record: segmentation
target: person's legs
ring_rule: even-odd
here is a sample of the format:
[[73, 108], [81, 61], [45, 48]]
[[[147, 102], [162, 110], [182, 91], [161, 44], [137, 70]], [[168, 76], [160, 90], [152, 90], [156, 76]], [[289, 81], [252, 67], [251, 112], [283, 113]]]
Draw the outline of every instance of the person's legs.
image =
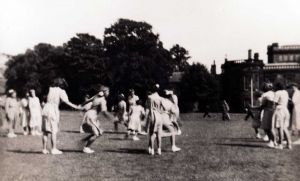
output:
[[57, 149], [57, 139], [56, 141], [57, 137], [56, 133], [53, 132], [51, 135], [51, 139], [52, 147], [53, 151], [55, 149]]
[[43, 133], [43, 139], [42, 137], [43, 145], [43, 150], [47, 150], [47, 145], [48, 137], [48, 133]]
[[291, 137], [289, 131], [287, 127], [286, 126], [283, 130], [283, 132], [286, 137], [287, 141], [287, 145], [290, 150], [292, 147]]

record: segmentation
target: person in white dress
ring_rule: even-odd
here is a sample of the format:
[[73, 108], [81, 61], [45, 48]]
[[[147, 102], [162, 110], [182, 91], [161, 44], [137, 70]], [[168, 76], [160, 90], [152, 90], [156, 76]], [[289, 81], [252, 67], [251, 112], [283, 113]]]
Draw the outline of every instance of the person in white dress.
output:
[[[294, 128], [297, 132], [298, 130], [298, 138], [300, 134], [300, 92], [298, 88], [297, 84], [292, 84], [293, 94], [292, 99], [293, 105], [292, 118], [293, 130]], [[294, 144], [300, 144], [300, 138], [293, 143]]]
[[60, 120], [60, 116], [59, 105], [61, 101], [68, 105], [69, 106], [75, 109], [81, 109], [81, 107], [76, 105], [75, 105], [69, 101], [68, 97], [64, 89], [67, 85], [67, 84], [64, 79], [60, 78], [56, 78], [58, 79], [55, 79], [52, 86], [50, 86], [47, 98], [47, 101], [43, 108], [42, 113], [43, 118], [42, 122], [43, 140], [43, 149], [42, 153], [44, 154], [48, 154], [49, 152], [47, 148], [48, 135], [51, 135], [51, 139], [52, 145], [51, 154], [62, 154], [62, 151], [58, 150], [57, 147], [57, 139], [58, 125]]
[[288, 103], [289, 97], [288, 92], [284, 89], [284, 85], [282, 82], [278, 82], [275, 86], [276, 90], [274, 100], [274, 102], [276, 106], [272, 119], [272, 128], [274, 129], [278, 129], [279, 137], [279, 143], [277, 147], [275, 148], [282, 149], [283, 149], [283, 143], [284, 135], [286, 136], [288, 149], [292, 149], [291, 140], [290, 134], [288, 129], [290, 120], [290, 114], [287, 107], [288, 107]]
[[128, 131], [127, 135], [129, 136], [131, 132], [133, 135], [132, 139], [135, 141], [138, 141], [139, 139], [137, 135], [140, 130], [141, 126], [141, 121], [144, 119], [145, 115], [145, 109], [141, 106], [142, 103], [139, 99], [136, 104], [131, 106], [129, 109], [129, 116]]
[[30, 126], [30, 115], [28, 103], [29, 95], [30, 94], [26, 93], [26, 97], [22, 98], [20, 102], [20, 114], [21, 124], [23, 128], [23, 134], [25, 135], [32, 134], [32, 130]]
[[18, 136], [14, 132], [16, 124], [19, 120], [20, 118], [20, 105], [18, 101], [17, 100], [17, 96], [16, 92], [12, 89], [11, 88], [8, 92], [8, 94], [5, 103], [5, 108], [6, 116], [8, 124], [8, 127], [9, 131], [7, 137], [10, 138], [14, 138]]
[[129, 110], [131, 106], [136, 105], [137, 101], [139, 100], [139, 98], [136, 94], [135, 96], [135, 90], [133, 89], [129, 89], [128, 102], [128, 104]]
[[39, 98], [37, 97], [34, 89], [31, 89], [30, 92], [29, 103], [30, 119], [29, 124], [31, 129], [32, 135], [41, 135], [42, 116], [42, 110]]

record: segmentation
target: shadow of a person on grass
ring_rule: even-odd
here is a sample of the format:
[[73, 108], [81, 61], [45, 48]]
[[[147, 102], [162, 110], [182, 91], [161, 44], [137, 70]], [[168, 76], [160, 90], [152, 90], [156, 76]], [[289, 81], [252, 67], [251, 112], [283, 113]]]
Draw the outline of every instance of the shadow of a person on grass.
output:
[[[7, 150], [7, 152], [17, 153], [26, 154], [42, 154], [42, 151], [25, 150], [24, 150]], [[75, 150], [65, 149], [61, 149], [62, 152], [67, 153], [82, 153], [82, 150]]]
[[255, 144], [241, 143], [216, 143], [216, 145], [224, 146], [239, 147], [243, 147], [258, 148], [268, 148], [267, 146], [259, 144]]
[[132, 154], [148, 154], [146, 150], [144, 149], [136, 149], [124, 148], [120, 148], [122, 149], [114, 150], [103, 150], [103, 152], [119, 153]]

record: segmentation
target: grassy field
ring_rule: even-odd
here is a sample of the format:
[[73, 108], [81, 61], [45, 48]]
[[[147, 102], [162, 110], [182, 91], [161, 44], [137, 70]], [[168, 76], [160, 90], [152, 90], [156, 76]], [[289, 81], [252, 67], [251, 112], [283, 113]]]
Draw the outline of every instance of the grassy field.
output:
[[60, 149], [64, 151], [64, 155], [44, 155], [40, 154], [42, 143], [40, 137], [22, 136], [19, 127], [18, 132], [19, 136], [15, 139], [6, 139], [4, 130], [0, 130], [0, 180], [115, 180], [214, 180], [221, 181], [244, 180], [271, 181], [280, 180], [292, 181], [300, 180], [300, 146], [296, 146], [291, 150], [277, 150], [267, 148], [263, 142], [254, 138], [250, 122], [243, 121], [243, 115], [232, 115], [233, 120], [229, 122], [220, 121], [221, 115], [214, 114], [212, 118], [203, 119], [201, 114], [182, 114], [183, 134], [177, 137], [177, 145], [182, 148], [182, 152], [172, 153], [170, 149], [170, 142], [167, 138], [163, 140], [163, 152], [161, 156], [151, 156], [146, 153], [147, 137], [140, 135], [141, 141], [123, 140], [124, 134], [112, 132], [113, 123], [106, 121], [102, 124], [107, 133], [98, 139], [93, 146], [96, 152], [95, 154], [83, 154], [81, 139], [86, 135], [78, 133], [78, 129], [82, 116], [77, 112], [62, 112], [61, 119], [61, 130], [58, 137]]

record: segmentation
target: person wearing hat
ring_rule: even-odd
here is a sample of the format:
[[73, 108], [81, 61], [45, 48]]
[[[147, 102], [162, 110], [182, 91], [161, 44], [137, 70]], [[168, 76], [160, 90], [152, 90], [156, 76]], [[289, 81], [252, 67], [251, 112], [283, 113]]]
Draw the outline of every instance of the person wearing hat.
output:
[[[296, 85], [295, 83], [291, 85], [293, 90], [293, 94], [292, 99], [293, 104], [292, 119], [292, 123], [293, 127], [297, 132], [298, 130], [298, 138], [300, 135], [300, 92], [298, 88], [297, 83]], [[292, 143], [295, 144], [300, 144], [300, 138], [294, 142]]]
[[5, 110], [8, 123], [9, 131], [7, 135], [8, 138], [14, 138], [18, 136], [14, 133], [16, 123], [20, 118], [20, 106], [17, 100], [17, 96], [16, 92], [12, 89], [11, 88], [8, 92], [7, 98], [5, 104]]
[[48, 135], [51, 135], [51, 139], [52, 145], [51, 154], [55, 155], [58, 154], [62, 154], [62, 151], [58, 150], [57, 147], [57, 135], [59, 124], [60, 118], [59, 105], [61, 101], [73, 108], [76, 109], [80, 110], [82, 108], [79, 106], [75, 105], [69, 101], [68, 96], [65, 90], [67, 86], [67, 84], [65, 80], [61, 78], [58, 78], [54, 80], [52, 85], [50, 86], [47, 98], [47, 101], [43, 108], [42, 113], [43, 118], [42, 122], [43, 142], [43, 148], [42, 153], [44, 154], [48, 154], [49, 152], [47, 148]]

